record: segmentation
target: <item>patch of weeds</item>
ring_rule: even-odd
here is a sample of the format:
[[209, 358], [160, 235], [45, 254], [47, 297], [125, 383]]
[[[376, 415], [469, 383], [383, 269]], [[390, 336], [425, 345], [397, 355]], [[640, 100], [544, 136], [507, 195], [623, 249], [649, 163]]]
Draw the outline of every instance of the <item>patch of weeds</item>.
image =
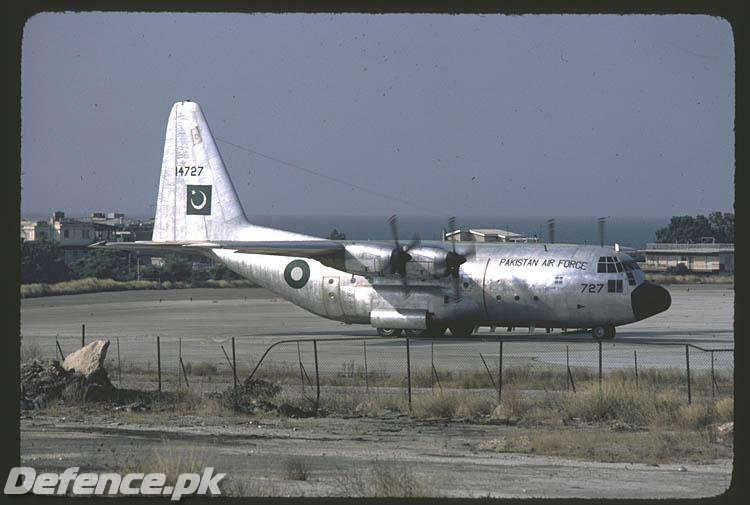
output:
[[189, 362], [185, 364], [185, 370], [188, 374], [198, 376], [213, 376], [218, 374], [218, 369], [216, 365], [212, 363], [208, 362], [199, 362], [195, 363]]
[[398, 464], [394, 465], [389, 463], [379, 463], [372, 466], [369, 473], [370, 492], [369, 495], [379, 497], [413, 497], [428, 496], [429, 489], [425, 482], [419, 478], [415, 472], [410, 468], [406, 466]]
[[284, 462], [283, 469], [283, 478], [287, 480], [303, 481], [307, 481], [309, 478], [310, 471], [306, 463], [299, 459], [295, 458], [293, 459], [289, 459]]
[[527, 453], [531, 451], [531, 440], [526, 436], [503, 436], [493, 439], [485, 440], [479, 443], [477, 447], [479, 450], [503, 453]]
[[714, 409], [716, 413], [717, 419], [720, 422], [725, 422], [732, 421], [734, 417], [734, 402], [732, 397], [725, 397], [727, 398], [722, 398], [716, 401], [714, 405]]
[[21, 363], [28, 362], [36, 360], [42, 360], [43, 354], [41, 347], [35, 343], [29, 344], [22, 344], [20, 352], [20, 359]]

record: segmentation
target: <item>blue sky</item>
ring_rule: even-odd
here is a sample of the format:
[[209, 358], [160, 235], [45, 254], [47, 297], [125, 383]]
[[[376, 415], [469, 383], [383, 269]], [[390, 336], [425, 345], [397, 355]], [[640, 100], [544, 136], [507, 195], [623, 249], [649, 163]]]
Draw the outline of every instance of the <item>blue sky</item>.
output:
[[[732, 211], [734, 198], [734, 48], [731, 27], [725, 20], [705, 16], [441, 15], [40, 13], [26, 23], [22, 47], [22, 215], [46, 215], [57, 209], [80, 215], [103, 209], [144, 216], [154, 212], [167, 115], [174, 100], [191, 99], [201, 103], [247, 214], [338, 214], [357, 215], [420, 214], [572, 216], [600, 215], [653, 216]], [[234, 147], [229, 142], [344, 182], [336, 182]]]

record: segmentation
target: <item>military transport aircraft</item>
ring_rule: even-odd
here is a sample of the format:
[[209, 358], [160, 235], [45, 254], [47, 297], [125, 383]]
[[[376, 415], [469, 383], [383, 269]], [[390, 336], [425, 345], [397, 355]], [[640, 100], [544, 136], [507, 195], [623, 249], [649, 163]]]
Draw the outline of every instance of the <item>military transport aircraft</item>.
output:
[[614, 339], [616, 326], [638, 321], [669, 309], [671, 300], [668, 290], [649, 282], [632, 258], [615, 248], [586, 245], [531, 243], [473, 243], [449, 241], [421, 241], [417, 235], [408, 244], [399, 243], [396, 217], [390, 219], [393, 241], [336, 241], [254, 225], [247, 219], [199, 104], [189, 101], [175, 102], [168, 120], [152, 241], [95, 243], [92, 247], [132, 250], [151, 254], [169, 252], [205, 255], [225, 264], [228, 268], [314, 314], [341, 322], [373, 325], [381, 335], [441, 335], [448, 329], [456, 336], [470, 335], [477, 326], [568, 328], [590, 328], [594, 339]]

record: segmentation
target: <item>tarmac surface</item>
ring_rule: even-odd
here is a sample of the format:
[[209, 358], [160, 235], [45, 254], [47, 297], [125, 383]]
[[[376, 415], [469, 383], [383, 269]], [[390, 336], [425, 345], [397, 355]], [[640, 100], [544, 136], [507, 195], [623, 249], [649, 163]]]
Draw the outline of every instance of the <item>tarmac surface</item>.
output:
[[[242, 363], [255, 363], [270, 345], [281, 340], [302, 340], [299, 353], [296, 342], [280, 343], [269, 352], [267, 360], [280, 364], [296, 364], [300, 356], [311, 371], [313, 349], [310, 340], [316, 339], [323, 372], [340, 368], [347, 363], [363, 364], [366, 351], [370, 368], [403, 369], [405, 362], [405, 340], [378, 338], [375, 329], [365, 325], [347, 325], [314, 315], [261, 288], [239, 289], [198, 289], [109, 292], [24, 299], [21, 304], [21, 331], [23, 344], [37, 344], [49, 358], [56, 354], [55, 337], [66, 354], [80, 345], [83, 323], [87, 342], [95, 338], [117, 339], [123, 361], [130, 363], [154, 363], [156, 356], [155, 336], [160, 335], [162, 355], [170, 368], [171, 356], [181, 354], [185, 362], [205, 361], [226, 364], [224, 352], [230, 353], [231, 337], [236, 337], [237, 360]], [[672, 297], [672, 306], [668, 311], [636, 323], [618, 327], [615, 342], [604, 342], [602, 365], [605, 369], [632, 367], [636, 358], [639, 367], [685, 367], [684, 343], [707, 349], [732, 349], [733, 343], [734, 285], [673, 285], [668, 287]], [[447, 336], [437, 339], [410, 338], [411, 359], [414, 367], [434, 365], [455, 369], [482, 367], [479, 354], [490, 363], [498, 362], [500, 352], [497, 338], [503, 338], [503, 358], [507, 365], [524, 363], [533, 366], [598, 366], [598, 348], [588, 333], [572, 334], [531, 332], [526, 328], [517, 328], [511, 333], [500, 327], [492, 334], [488, 328], [482, 328], [470, 339]], [[711, 368], [710, 354], [695, 350], [690, 366], [700, 369]], [[716, 352], [713, 364], [720, 369], [733, 366], [732, 352]], [[369, 337], [366, 350], [360, 337]]]

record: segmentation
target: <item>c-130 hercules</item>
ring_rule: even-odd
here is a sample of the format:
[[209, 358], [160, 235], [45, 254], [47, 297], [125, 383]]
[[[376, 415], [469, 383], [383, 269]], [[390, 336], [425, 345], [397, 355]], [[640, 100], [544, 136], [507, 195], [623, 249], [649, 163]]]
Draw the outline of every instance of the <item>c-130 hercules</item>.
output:
[[529, 243], [461, 243], [442, 241], [421, 241], [416, 237], [406, 245], [399, 244], [395, 217], [390, 219], [394, 241], [336, 241], [254, 225], [248, 221], [199, 105], [191, 100], [174, 103], [168, 121], [152, 241], [99, 243], [92, 246], [152, 253], [196, 253], [219, 261], [238, 274], [317, 315], [346, 323], [371, 324], [383, 336], [402, 334], [439, 336], [449, 329], [456, 336], [470, 335], [477, 326], [530, 326], [552, 328], [590, 328], [594, 339], [614, 339], [616, 326], [638, 321], [669, 309], [671, 299], [668, 290], [649, 282], [631, 257], [612, 248], [587, 245]]

